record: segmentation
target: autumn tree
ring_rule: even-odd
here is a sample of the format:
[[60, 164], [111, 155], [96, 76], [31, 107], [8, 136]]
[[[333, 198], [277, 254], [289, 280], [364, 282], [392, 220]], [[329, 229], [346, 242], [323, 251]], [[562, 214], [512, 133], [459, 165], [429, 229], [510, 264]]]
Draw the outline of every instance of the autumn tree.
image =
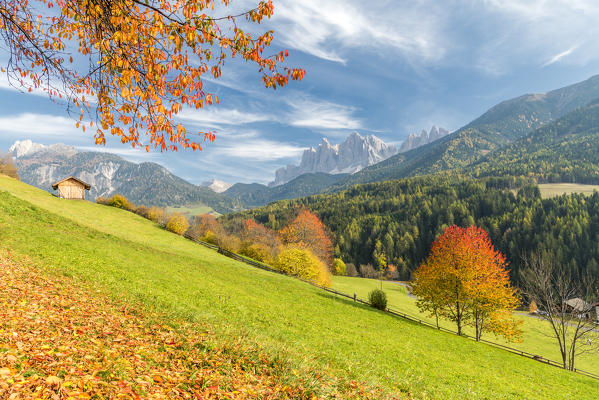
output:
[[331, 284], [331, 276], [330, 272], [325, 264], [307, 248], [300, 248], [293, 246], [288, 246], [281, 251], [274, 261], [273, 267], [282, 272], [299, 277], [320, 285], [329, 287]]
[[333, 274], [343, 276], [347, 275], [347, 267], [343, 260], [339, 258], [335, 258], [332, 265], [333, 269]]
[[190, 227], [188, 232], [190, 237], [197, 240], [203, 240], [209, 232], [215, 236], [219, 236], [223, 233], [223, 229], [219, 222], [217, 221], [216, 217], [210, 214], [201, 214], [193, 217], [191, 222]]
[[555, 263], [555, 256], [547, 253], [533, 252], [524, 259], [525, 268], [522, 272], [524, 293], [536, 306], [539, 317], [545, 319], [551, 326], [551, 336], [556, 340], [562, 359], [563, 368], [574, 370], [576, 357], [582, 354], [590, 352], [596, 352], [599, 347], [599, 335], [596, 330], [595, 322], [592, 317], [594, 313], [594, 303], [597, 299], [597, 280], [588, 274], [583, 274], [579, 276], [566, 268]]
[[18, 174], [17, 169], [12, 158], [10, 154], [4, 154], [0, 153], [0, 174], [8, 176], [13, 178], [20, 179]]
[[333, 247], [331, 238], [327, 228], [314, 213], [307, 209], [302, 209], [295, 218], [285, 227], [279, 231], [280, 236], [283, 243], [296, 245], [296, 246], [309, 248], [313, 253], [328, 265], [332, 264], [332, 257]]
[[511, 286], [504, 256], [494, 248], [486, 232], [478, 227], [462, 228], [454, 225], [445, 229], [443, 233], [436, 239], [424, 264], [415, 271], [412, 292], [418, 297], [417, 304], [420, 309], [434, 315], [438, 321], [439, 316], [456, 322], [458, 334], [462, 334], [464, 325], [471, 324], [475, 329], [476, 340], [480, 340], [483, 331], [489, 331], [512, 340], [518, 338], [520, 332], [511, 312], [519, 303], [515, 290]]
[[189, 227], [189, 223], [187, 219], [184, 214], [178, 213], [173, 213], [168, 219], [166, 226], [167, 230], [182, 236], [186, 232]]
[[278, 248], [281, 244], [280, 240], [276, 232], [269, 228], [263, 225], [256, 222], [252, 219], [249, 219], [244, 221], [242, 229], [240, 233], [240, 238], [244, 241], [252, 243], [261, 243], [273, 248], [274, 249]]
[[7, 62], [3, 69], [12, 85], [31, 91], [44, 91], [52, 98], [66, 100], [69, 109], [79, 117], [78, 127], [94, 130], [96, 144], [105, 144], [107, 134], [117, 136], [122, 143], [162, 150], [184, 148], [201, 150], [203, 141], [214, 141], [213, 131], [189, 132], [177, 118], [182, 111], [199, 109], [219, 102], [215, 94], [207, 92], [204, 86], [205, 78], [218, 79], [227, 58], [238, 58], [256, 65], [265, 87], [275, 89], [304, 76], [305, 70], [282, 65], [288, 54], [286, 50], [264, 53], [274, 40], [273, 30], [258, 34], [249, 34], [243, 24], [250, 28], [273, 15], [274, 7], [271, 0], [260, 1], [255, 8], [233, 15], [227, 11], [232, 0], [121, 0], [115, 1], [93, 0], [0, 0], [0, 34]]

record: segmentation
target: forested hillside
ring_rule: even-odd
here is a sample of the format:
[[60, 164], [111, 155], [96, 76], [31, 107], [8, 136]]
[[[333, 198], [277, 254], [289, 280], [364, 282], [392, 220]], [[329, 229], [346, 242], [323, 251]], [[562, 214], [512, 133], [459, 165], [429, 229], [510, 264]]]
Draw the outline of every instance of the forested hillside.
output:
[[479, 180], [456, 176], [438, 175], [360, 185], [335, 194], [323, 195], [288, 201], [281, 201], [262, 208], [223, 217], [224, 221], [251, 218], [275, 229], [283, 225], [304, 206], [314, 211], [331, 230], [336, 244], [335, 251], [345, 262], [376, 265], [381, 255], [390, 263], [398, 267], [401, 278], [406, 279], [425, 257], [433, 240], [442, 229], [453, 224], [464, 226], [475, 224], [487, 230], [495, 246], [507, 255], [514, 280], [518, 282], [522, 256], [538, 249], [550, 252], [560, 262], [569, 266], [574, 271], [581, 272], [587, 270], [599, 276], [599, 193], [590, 196], [572, 195], [542, 200], [537, 186], [527, 185], [523, 179], [509, 178], [490, 178]]
[[366, 168], [342, 181], [338, 187], [348, 187], [353, 184], [401, 178], [459, 169], [465, 167], [491, 152], [524, 136], [528, 133], [567, 114], [579, 107], [585, 106], [599, 97], [599, 76], [595, 76], [583, 82], [543, 94], [526, 95], [500, 103], [472, 122], [448, 136], [430, 144], [406, 153], [399, 154], [373, 166]]
[[511, 145], [490, 154], [466, 170], [474, 176], [520, 176], [532, 178], [540, 183], [579, 183], [594, 184], [599, 183], [599, 101], [595, 101], [587, 106], [579, 108], [556, 121], [533, 132]]
[[272, 187], [256, 183], [250, 184], [237, 183], [223, 193], [225, 195], [237, 202], [242, 204], [247, 207], [252, 207], [261, 206], [278, 200], [295, 198], [320, 193], [328, 187], [338, 182], [348, 175], [346, 174], [308, 173], [300, 176], [284, 184]]

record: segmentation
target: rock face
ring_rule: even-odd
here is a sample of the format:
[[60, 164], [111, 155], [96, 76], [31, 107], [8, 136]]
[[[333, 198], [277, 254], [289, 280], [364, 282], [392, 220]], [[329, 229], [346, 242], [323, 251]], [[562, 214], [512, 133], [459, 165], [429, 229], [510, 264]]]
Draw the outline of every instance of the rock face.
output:
[[232, 184], [217, 179], [213, 179], [212, 181], [203, 182], [202, 185], [203, 186], [207, 187], [213, 191], [217, 193], [221, 193], [224, 192], [233, 186]]
[[438, 128], [437, 126], [433, 126], [429, 132], [423, 129], [420, 134], [416, 133], [410, 134], [406, 140], [402, 144], [400, 148], [399, 152], [406, 152], [432, 142], [441, 138], [449, 134], [449, 131], [443, 128]]
[[363, 137], [355, 131], [342, 144], [331, 145], [325, 137], [317, 148], [312, 147], [304, 151], [301, 161], [299, 166], [293, 165], [278, 169], [275, 174], [275, 181], [271, 183], [271, 186], [281, 185], [301, 175], [308, 173], [322, 172], [331, 174], [354, 173], [368, 166], [375, 164], [388, 158], [397, 153], [397, 149], [393, 146], [388, 145], [380, 139], [372, 135]]
[[17, 141], [9, 148], [9, 152], [14, 158], [19, 158], [32, 155], [38, 153], [45, 153], [50, 154], [52, 153], [70, 156], [76, 153], [78, 151], [73, 147], [60, 143], [47, 146], [37, 143], [32, 142], [30, 139], [21, 141]]
[[51, 186], [55, 182], [71, 175], [75, 176], [91, 185], [91, 189], [86, 195], [86, 199], [93, 201], [98, 197], [108, 197], [118, 193], [125, 196], [137, 204], [164, 206], [184, 205], [194, 203], [199, 203], [210, 206], [220, 212], [229, 212], [235, 207], [230, 199], [205, 187], [194, 185], [174, 175], [158, 164], [149, 162], [139, 163], [130, 162], [116, 155], [102, 152], [78, 152], [74, 147], [58, 144], [46, 146], [26, 140], [16, 142], [8, 151], [15, 159], [19, 175], [22, 181], [53, 193]]

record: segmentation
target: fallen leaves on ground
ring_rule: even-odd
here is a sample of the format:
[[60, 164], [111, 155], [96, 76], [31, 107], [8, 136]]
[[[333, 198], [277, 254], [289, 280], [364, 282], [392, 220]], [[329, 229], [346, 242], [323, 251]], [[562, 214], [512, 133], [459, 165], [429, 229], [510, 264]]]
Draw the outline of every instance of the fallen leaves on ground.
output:
[[215, 333], [200, 323], [173, 321], [167, 325], [147, 311], [128, 308], [87, 287], [73, 279], [52, 276], [27, 263], [17, 262], [6, 252], [0, 252], [0, 398], [10, 400], [27, 399], [317, 399], [320, 386], [328, 386], [326, 398], [378, 398], [384, 396], [380, 390], [370, 390], [357, 382], [330, 378], [313, 372], [300, 379], [290, 379], [285, 365], [241, 341], [216, 340]]

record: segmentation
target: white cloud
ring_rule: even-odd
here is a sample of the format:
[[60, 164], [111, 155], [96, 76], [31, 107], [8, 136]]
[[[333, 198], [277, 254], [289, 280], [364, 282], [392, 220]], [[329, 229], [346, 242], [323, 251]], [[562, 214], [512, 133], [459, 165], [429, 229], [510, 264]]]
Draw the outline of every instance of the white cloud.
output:
[[471, 12], [476, 18], [485, 21], [486, 30], [482, 24], [480, 30], [482, 36], [473, 43], [478, 49], [478, 58], [474, 62], [480, 68], [492, 74], [502, 74], [523, 65], [544, 67], [557, 63], [566, 63], [576, 65], [585, 65], [592, 60], [599, 58], [599, 41], [585, 39], [599, 36], [599, 27], [596, 22], [599, 18], [599, 3], [595, 0], [532, 0], [528, 1], [514, 0], [486, 0], [471, 8]]
[[325, 101], [318, 101], [300, 97], [287, 101], [292, 110], [290, 114], [288, 123], [293, 126], [320, 129], [345, 129], [349, 130], [362, 128], [362, 122], [353, 116], [356, 108]]
[[439, 60], [449, 45], [440, 33], [441, 21], [438, 17], [436, 4], [432, 2], [405, 3], [400, 6], [394, 1], [367, 2], [355, 0], [305, 0], [300, 2], [293, 0], [281, 0], [276, 5], [273, 20], [276, 26], [275, 30], [284, 44], [320, 58], [331, 61], [345, 63], [348, 59], [344, 56], [345, 50], [358, 48], [381, 51], [389, 50], [424, 61]]
[[76, 120], [64, 117], [45, 114], [25, 113], [14, 116], [4, 116], [0, 117], [0, 131], [5, 133], [16, 134], [29, 134], [38, 136], [47, 135], [62, 137], [68, 137], [75, 133], [81, 134], [82, 131], [76, 127]]
[[575, 45], [564, 51], [554, 56], [549, 60], [542, 65], [544, 67], [548, 66], [557, 62], [565, 57], [566, 57], [573, 53], [578, 47], [578, 45]]
[[88, 152], [102, 152], [114, 154], [133, 161], [146, 161], [150, 159], [156, 159], [161, 157], [161, 153], [151, 148], [149, 152], [147, 152], [143, 149], [138, 147], [136, 148], [131, 147], [127, 148], [118, 148], [108, 147], [100, 145], [94, 146], [76, 146], [77, 150]]
[[271, 115], [245, 112], [235, 109], [203, 108], [205, 109], [193, 110], [185, 110], [178, 114], [178, 117], [184, 120], [204, 126], [211, 127], [219, 127], [223, 125], [239, 125], [269, 121], [274, 121], [275, 117]]
[[[413, 2], [400, 2], [389, 0], [365, 1], [351, 0], [305, 0], [301, 2], [293, 0], [279, 0], [276, 4], [273, 20], [276, 36], [285, 46], [300, 50], [319, 58], [344, 64], [357, 62], [355, 50], [361, 50], [360, 58], [369, 53], [381, 57], [400, 58], [399, 62], [414, 65], [434, 66], [463, 65], [473, 66], [490, 74], [501, 75], [523, 65], [536, 66], [561, 62], [582, 65], [599, 58], [599, 42], [585, 39], [599, 35], [599, 2], [595, 0], [497, 0], [441, 2], [437, 0], [424, 0]], [[573, 49], [563, 55], [565, 49]]]
[[292, 144], [260, 138], [240, 140], [233, 138], [217, 144], [213, 150], [218, 156], [225, 156], [234, 159], [240, 159], [256, 161], [270, 161], [300, 156], [305, 148], [296, 146]]

